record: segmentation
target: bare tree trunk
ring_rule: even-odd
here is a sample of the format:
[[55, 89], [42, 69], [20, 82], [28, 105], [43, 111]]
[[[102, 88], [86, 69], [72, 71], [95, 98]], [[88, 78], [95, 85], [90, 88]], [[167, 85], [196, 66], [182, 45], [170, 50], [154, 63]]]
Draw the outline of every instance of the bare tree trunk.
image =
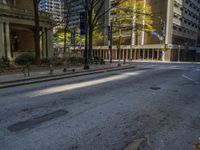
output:
[[91, 28], [89, 28], [89, 52], [88, 57], [89, 55], [89, 60], [92, 60], [93, 50], [93, 29]]
[[64, 33], [64, 53], [66, 53], [66, 52], [67, 44], [66, 46], [67, 38], [67, 30], [65, 26]]
[[89, 31], [89, 42], [88, 40], [89, 44], [89, 48], [88, 53], [89, 61], [91, 61], [92, 57], [92, 50], [93, 46], [92, 48], [93, 44], [93, 26], [92, 21], [93, 23], [93, 16], [92, 18], [93, 13], [93, 9], [88, 12], [89, 13], [88, 16], [89, 18], [88, 19], [88, 23], [89, 27], [88, 25]]
[[38, 8], [38, 4], [39, 4], [37, 0], [33, 0], [34, 6], [35, 22], [34, 34], [35, 38], [35, 60], [36, 64], [40, 64], [41, 63], [40, 52], [40, 30], [39, 19]]

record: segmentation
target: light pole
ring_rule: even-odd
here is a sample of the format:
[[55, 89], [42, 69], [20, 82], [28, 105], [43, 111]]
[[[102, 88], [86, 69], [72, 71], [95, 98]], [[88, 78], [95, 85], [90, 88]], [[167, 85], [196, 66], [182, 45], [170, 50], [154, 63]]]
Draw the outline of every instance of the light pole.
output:
[[112, 45], [113, 43], [112, 34], [113, 30], [112, 32], [113, 28], [113, 25], [111, 21], [109, 28], [108, 26], [108, 35], [109, 49], [109, 59], [111, 64], [112, 62]]

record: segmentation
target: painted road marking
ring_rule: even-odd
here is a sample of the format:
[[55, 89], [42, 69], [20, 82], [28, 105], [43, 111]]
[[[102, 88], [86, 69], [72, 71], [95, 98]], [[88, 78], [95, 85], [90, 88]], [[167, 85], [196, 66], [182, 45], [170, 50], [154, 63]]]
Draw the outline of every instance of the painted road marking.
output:
[[195, 83], [195, 84], [199, 84], [199, 82], [194, 80], [191, 78], [183, 74], [182, 77], [184, 77], [184, 78], [189, 80]]

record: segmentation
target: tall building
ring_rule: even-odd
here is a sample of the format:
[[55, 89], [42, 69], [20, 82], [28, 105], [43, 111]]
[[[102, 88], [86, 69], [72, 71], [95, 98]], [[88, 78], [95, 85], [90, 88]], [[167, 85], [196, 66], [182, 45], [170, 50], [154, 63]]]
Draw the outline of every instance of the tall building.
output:
[[[183, 44], [186, 46], [195, 45], [197, 42], [198, 35], [199, 29], [198, 30], [200, 15], [199, 17], [200, 11], [200, 0], [165, 0], [161, 2], [158, 0], [149, 0], [150, 5], [151, 4], [154, 16], [157, 17], [161, 17], [165, 23], [166, 27], [164, 28], [166, 29], [165, 34], [166, 32], [165, 40], [165, 44], [172, 44], [183, 45]], [[157, 21], [159, 20], [157, 19], [153, 19]]]
[[[142, 1], [146, 4], [150, 5], [152, 9], [153, 28], [156, 30], [154, 31], [160, 35], [158, 36], [163, 36], [162, 40], [156, 36], [150, 33], [144, 32], [134, 36], [138, 36], [133, 40], [140, 39], [136, 41], [132, 41], [136, 45], [133, 46], [141, 47], [141, 50], [150, 48], [154, 47], [156, 49], [162, 49], [162, 53], [158, 54], [158, 55], [162, 56], [162, 60], [177, 60], [179, 53], [181, 53], [180, 59], [185, 60], [190, 60], [194, 59], [196, 46], [198, 43], [199, 26], [200, 14], [200, 0], [133, 0], [133, 4], [136, 1]], [[131, 34], [124, 34], [129, 40], [128, 45], [132, 44], [131, 43]], [[109, 19], [112, 19], [112, 9], [107, 19], [107, 25], [109, 25]], [[106, 2], [108, 3], [116, 0], [111, 0], [111, 1]], [[181, 49], [181, 52], [176, 49]]]
[[[181, 57], [180, 59], [185, 60], [194, 60], [195, 58], [195, 52], [198, 39], [199, 28], [200, 10], [200, 0], [165, 0], [161, 2], [159, 1], [161, 0], [149, 0], [148, 2], [151, 4], [154, 16], [155, 16], [154, 20], [155, 24], [159, 21], [160, 16], [165, 23], [164, 25], [165, 39], [164, 43], [167, 47], [168, 48], [172, 49], [176, 49], [181, 47]], [[156, 42], [155, 37], [153, 41], [152, 38], [146, 38], [146, 42], [147, 44]], [[157, 29], [162, 29], [162, 28], [161, 26], [160, 28], [158, 24], [154, 26]], [[173, 55], [180, 55], [180, 54], [173, 53], [173, 50], [171, 53], [171, 57], [173, 57]]]
[[79, 28], [80, 17], [80, 13], [83, 12], [84, 12], [83, 0], [64, 0], [64, 17], [66, 21], [68, 14], [69, 16], [69, 25], [71, 29], [75, 28]]
[[[34, 29], [35, 23], [34, 8], [33, 1], [21, 0], [0, 0], [0, 57], [7, 57], [11, 59], [13, 59], [19, 55], [25, 52], [35, 53], [34, 36]], [[53, 21], [48, 14], [45, 13], [40, 15], [40, 28], [41, 32], [43, 32], [41, 40], [41, 57], [45, 58], [46, 57], [50, 57], [53, 55], [52, 34], [52, 30], [47, 30], [52, 26], [53, 22]]]
[[[157, 60], [166, 60], [171, 61], [184, 60], [194, 60], [196, 51], [196, 45], [198, 45], [199, 23], [200, 17], [200, 0], [131, 0], [134, 2], [139, 1], [143, 1], [147, 6], [147, 4], [151, 6], [152, 10], [153, 28], [155, 29], [154, 33], [157, 33], [157, 37], [155, 34], [145, 32], [145, 28], [140, 34], [131, 33], [125, 33], [126, 38], [128, 42], [123, 44], [131, 45], [139, 50], [139, 58], [142, 56], [150, 56], [154, 57], [155, 56]], [[73, 0], [71, 4], [71, 13], [70, 26], [74, 28], [79, 26], [79, 18], [80, 12], [84, 11], [82, 3], [82, 0]], [[109, 44], [107, 36], [107, 28], [110, 24], [110, 20], [111, 20], [113, 16], [112, 11], [114, 8], [102, 18], [104, 25], [104, 41], [105, 45]], [[104, 10], [108, 10], [111, 5], [112, 7], [112, 2], [118, 1], [116, 0], [105, 0]], [[137, 15], [137, 13], [134, 14]]]
[[63, 22], [63, 0], [41, 0], [40, 3], [40, 10], [43, 12], [51, 14], [56, 22]]

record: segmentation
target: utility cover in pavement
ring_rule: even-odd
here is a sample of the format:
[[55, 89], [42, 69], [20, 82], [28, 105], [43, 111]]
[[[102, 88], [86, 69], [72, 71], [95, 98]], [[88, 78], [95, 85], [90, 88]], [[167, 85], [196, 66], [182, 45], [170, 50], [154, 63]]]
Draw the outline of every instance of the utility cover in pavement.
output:
[[149, 89], [156, 90], [160, 90], [162, 88], [158, 87], [152, 87]]
[[48, 114], [43, 115], [38, 117], [29, 119], [25, 121], [19, 122], [15, 124], [8, 126], [8, 130], [12, 132], [17, 132], [23, 130], [27, 128], [32, 128], [43, 123], [44, 122], [57, 118], [63, 116], [68, 113], [68, 111], [62, 110], [58, 110], [53, 112], [52, 112]]

